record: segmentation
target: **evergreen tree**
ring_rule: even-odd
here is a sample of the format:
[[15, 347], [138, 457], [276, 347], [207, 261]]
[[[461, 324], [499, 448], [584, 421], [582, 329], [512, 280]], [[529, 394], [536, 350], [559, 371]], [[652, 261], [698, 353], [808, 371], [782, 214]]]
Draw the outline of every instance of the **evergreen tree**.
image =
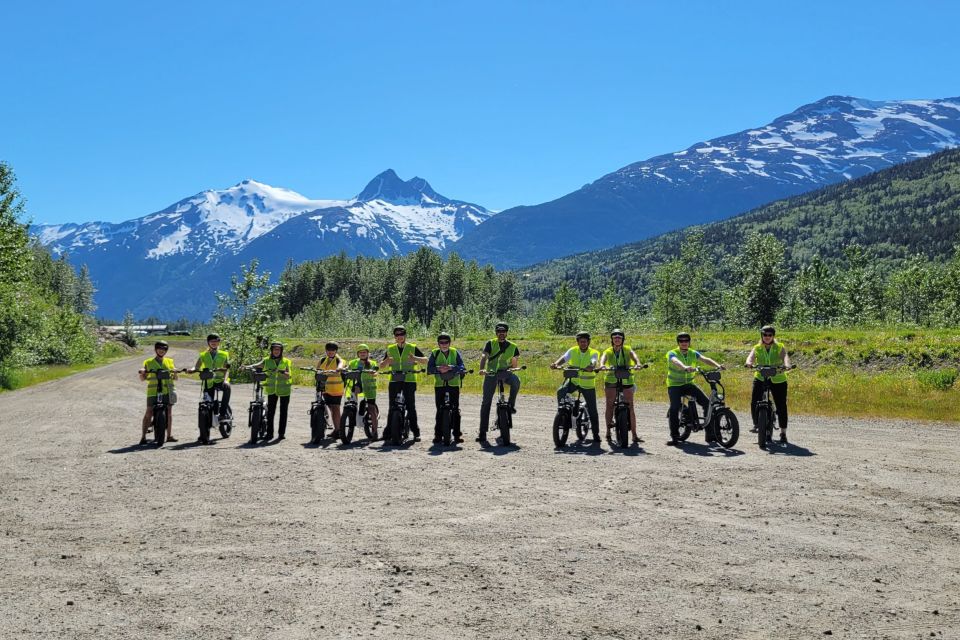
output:
[[580, 320], [581, 303], [575, 292], [567, 283], [563, 282], [557, 290], [549, 314], [551, 328], [555, 334], [568, 335], [577, 330]]
[[783, 302], [787, 282], [785, 271], [784, 244], [771, 234], [751, 233], [747, 239], [740, 254], [734, 259], [732, 271], [734, 284], [728, 305], [728, 319], [737, 324], [749, 327], [757, 327], [773, 322]]

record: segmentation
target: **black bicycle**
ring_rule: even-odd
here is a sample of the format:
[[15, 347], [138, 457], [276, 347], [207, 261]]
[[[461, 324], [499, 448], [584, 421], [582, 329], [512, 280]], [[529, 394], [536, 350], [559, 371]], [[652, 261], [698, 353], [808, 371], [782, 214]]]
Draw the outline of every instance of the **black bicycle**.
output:
[[173, 374], [185, 372], [187, 369], [171, 370], [161, 369], [154, 371], [146, 371], [146, 377], [149, 378], [152, 374], [157, 380], [157, 393], [156, 402], [153, 407], [153, 412], [151, 420], [151, 426], [154, 432], [155, 438], [155, 443], [157, 447], [162, 447], [165, 442], [170, 408], [165, 399], [165, 395], [170, 393], [170, 384], [168, 381], [166, 390], [164, 390], [164, 381], [172, 380]]
[[472, 374], [474, 370], [467, 370], [464, 374], [452, 369], [444, 373], [437, 373], [445, 384], [441, 387], [444, 391], [444, 398], [438, 413], [438, 424], [440, 428], [441, 439], [444, 446], [449, 446], [454, 443], [454, 438], [461, 437], [461, 415], [459, 407], [453, 407], [449, 391], [451, 389], [449, 382], [457, 377], [461, 377], [466, 374]]
[[[586, 406], [582, 399], [582, 388], [578, 385], [568, 383], [567, 392], [559, 402], [553, 425], [553, 437], [556, 448], [565, 448], [571, 429], [574, 429], [579, 443], [583, 442], [590, 431], [592, 426]], [[570, 367], [561, 368], [565, 381], [578, 378], [583, 371], [588, 369]], [[573, 389], [576, 389], [576, 397], [573, 396]]]
[[362, 422], [364, 432], [371, 443], [376, 439], [373, 430], [372, 420], [368, 412], [368, 403], [366, 399], [358, 400], [359, 393], [358, 389], [362, 390], [362, 375], [376, 375], [379, 368], [370, 368], [362, 370], [354, 369], [340, 371], [345, 384], [349, 383], [351, 391], [344, 404], [343, 411], [340, 422], [340, 439], [343, 444], [349, 444], [352, 440], [358, 419]]
[[252, 379], [254, 381], [253, 398], [249, 406], [248, 413], [248, 425], [250, 432], [250, 438], [249, 443], [254, 444], [260, 441], [266, 441], [268, 438], [268, 427], [265, 402], [262, 384], [267, 378], [267, 373], [260, 367], [247, 366], [243, 368], [250, 370]]
[[498, 396], [496, 412], [496, 417], [493, 430], [499, 430], [500, 434], [499, 440], [502, 446], [509, 446], [511, 442], [512, 418], [512, 412], [508, 401], [504, 391], [504, 384], [509, 378], [509, 374], [518, 371], [526, 369], [526, 364], [516, 368], [509, 368], [492, 372], [487, 370], [484, 375], [491, 375], [495, 376], [498, 387]]
[[232, 431], [232, 410], [228, 408], [227, 414], [221, 419], [220, 414], [220, 388], [216, 385], [208, 385], [208, 382], [214, 378], [216, 373], [228, 371], [224, 368], [206, 369], [199, 371], [199, 376], [203, 390], [201, 400], [198, 407], [198, 417], [199, 441], [203, 444], [210, 444], [210, 433], [213, 426], [217, 426], [222, 437], [228, 439]]
[[772, 442], [774, 429], [779, 431], [779, 422], [777, 418], [776, 410], [772, 395], [772, 378], [778, 374], [796, 368], [796, 364], [789, 367], [781, 366], [771, 366], [755, 365], [749, 368], [757, 370], [761, 374], [763, 385], [763, 396], [756, 404], [756, 419], [758, 446], [762, 449], [766, 448], [768, 444]]
[[315, 399], [312, 403], [309, 411], [311, 436], [310, 444], [319, 444], [324, 438], [328, 424], [327, 409], [327, 405], [324, 396], [324, 392], [327, 378], [331, 375], [338, 372], [334, 370], [319, 370], [314, 367], [300, 367], [301, 370], [313, 372], [315, 379]]
[[698, 413], [698, 407], [694, 398], [688, 394], [682, 397], [683, 406], [679, 418], [679, 433], [675, 439], [679, 441], [685, 441], [692, 432], [704, 430], [708, 442], [715, 441], [725, 448], [732, 448], [737, 442], [739, 435], [739, 422], [735, 415], [724, 403], [725, 390], [721, 382], [721, 369], [707, 371], [697, 368], [696, 373], [700, 375], [707, 381], [711, 388], [707, 412], [701, 419]]
[[[407, 412], [406, 401], [402, 387], [392, 400], [390, 407], [387, 428], [383, 439], [394, 446], [401, 446], [410, 437], [410, 420]], [[406, 375], [421, 373], [423, 370], [414, 369], [410, 370], [394, 371], [390, 373], [390, 382], [406, 382]]]
[[648, 364], [628, 366], [603, 367], [603, 370], [612, 371], [616, 381], [616, 392], [614, 406], [614, 429], [615, 433], [614, 444], [619, 448], [624, 449], [629, 446], [629, 437], [631, 429], [630, 408], [624, 397], [624, 381], [632, 376], [632, 372], [648, 368]]

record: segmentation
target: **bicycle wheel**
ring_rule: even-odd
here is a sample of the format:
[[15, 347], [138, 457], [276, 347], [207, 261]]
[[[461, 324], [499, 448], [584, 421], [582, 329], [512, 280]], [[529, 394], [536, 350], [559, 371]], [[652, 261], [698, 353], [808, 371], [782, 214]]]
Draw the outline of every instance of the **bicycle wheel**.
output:
[[630, 424], [629, 409], [625, 406], [615, 408], [615, 427], [617, 443], [618, 447], [626, 449], [629, 445], [629, 438]]
[[440, 414], [440, 430], [442, 441], [444, 446], [449, 446], [452, 441], [453, 420], [452, 409], [449, 407], [442, 407]]
[[249, 408], [248, 413], [248, 424], [250, 431], [250, 439], [249, 441], [252, 445], [262, 438], [261, 431], [262, 426], [261, 421], [261, 414], [257, 407], [257, 405], [252, 403]]
[[579, 442], [583, 442], [587, 436], [591, 426], [590, 420], [585, 408], [581, 406], [575, 418], [575, 429], [577, 438]]
[[311, 439], [311, 443], [315, 444], [319, 444], [325, 436], [326, 426], [326, 422], [325, 407], [315, 402], [311, 408], [310, 417]]
[[168, 408], [164, 405], [162, 406], [154, 406], [153, 418], [155, 437], [155, 442], [158, 447], [162, 447], [166, 439], [167, 414]]
[[199, 439], [202, 444], [209, 444], [210, 432], [212, 425], [212, 414], [210, 406], [200, 406], [198, 413], [198, 421]]
[[718, 410], [714, 415], [714, 433], [722, 447], [729, 449], [735, 445], [739, 436], [739, 423], [734, 413], [729, 409], [725, 407]]
[[340, 421], [340, 439], [343, 444], [350, 444], [353, 436], [356, 423], [356, 409], [352, 407], [345, 409]]
[[765, 448], [770, 439], [770, 435], [769, 431], [771, 427], [771, 423], [770, 410], [768, 406], [761, 404], [757, 409], [757, 433], [758, 447]]
[[686, 441], [690, 435], [692, 428], [697, 422], [698, 419], [697, 406], [695, 402], [690, 402], [685, 408], [681, 409], [679, 417], [679, 431], [675, 440], [682, 441]]
[[500, 432], [500, 438], [502, 446], [507, 446], [511, 444], [511, 439], [512, 417], [508, 407], [504, 406], [498, 406], [497, 413]]
[[[565, 447], [568, 437], [570, 429], [570, 423], [571, 419], [569, 413], [565, 411], [558, 411], [553, 422], [553, 437], [556, 448], [561, 448]], [[578, 438], [582, 441], [580, 434], [578, 424]]]
[[225, 439], [230, 437], [232, 430], [232, 411], [228, 411], [228, 415], [222, 420], [218, 421], [218, 429], [221, 435], [221, 437]]
[[402, 444], [404, 420], [403, 412], [398, 410], [389, 415], [389, 440], [392, 445], [397, 446]]

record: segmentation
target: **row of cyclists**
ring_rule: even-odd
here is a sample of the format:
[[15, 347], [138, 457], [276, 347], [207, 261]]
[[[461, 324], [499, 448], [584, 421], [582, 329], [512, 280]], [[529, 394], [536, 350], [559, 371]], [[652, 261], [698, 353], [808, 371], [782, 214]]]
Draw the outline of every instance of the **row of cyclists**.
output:
[[[421, 440], [416, 402], [417, 374], [423, 371], [433, 377], [437, 417], [433, 442], [441, 442], [441, 408], [448, 402], [459, 417], [460, 386], [468, 368], [448, 333], [439, 334], [436, 348], [426, 354], [415, 344], [407, 341], [406, 328], [398, 326], [393, 329], [394, 343], [389, 345], [382, 361], [373, 360], [367, 344], [357, 346], [356, 357], [348, 361], [339, 355], [339, 344], [329, 341], [314, 370], [324, 372], [323, 400], [330, 413], [334, 438], [339, 436], [343, 395], [356, 391], [363, 397], [373, 441], [378, 439], [377, 373], [389, 371], [388, 398], [391, 411], [401, 393], [413, 441]], [[629, 410], [629, 425], [634, 443], [643, 442], [637, 432], [633, 399], [635, 387], [632, 371], [644, 367], [634, 350], [625, 343], [625, 333], [617, 328], [610, 333], [611, 346], [602, 352], [591, 347], [591, 335], [585, 331], [576, 333], [576, 343], [549, 366], [567, 371], [564, 382], [557, 390], [558, 404], [575, 391], [583, 399], [595, 446], [600, 440], [595, 376], [604, 374], [606, 439], [610, 440], [618, 394]], [[192, 373], [208, 371], [203, 382], [205, 392], [219, 392], [219, 422], [231, 421], [230, 353], [220, 348], [221, 336], [212, 333], [206, 337], [208, 348], [200, 353], [192, 368], [177, 370], [173, 360], [167, 356], [169, 345], [163, 340], [154, 343], [155, 357], [145, 360], [139, 372], [140, 379], [147, 382], [147, 405], [142, 422], [141, 445], [146, 444], [155, 408], [160, 403], [166, 417], [165, 441], [175, 442], [171, 407], [177, 402], [172, 380], [181, 372]], [[686, 396], [696, 402], [706, 415], [711, 401], [693, 381], [701, 363], [722, 371], [723, 365], [691, 347], [691, 335], [683, 331], [676, 336], [677, 346], [665, 356], [670, 446], [676, 446], [687, 436], [681, 436], [682, 401]], [[744, 365], [756, 369], [751, 402], [753, 423], [756, 431], [757, 409], [767, 388], [772, 392], [782, 444], [787, 442], [787, 380], [784, 372], [792, 366], [786, 347], [775, 339], [775, 328], [769, 325], [760, 328], [760, 341], [751, 350]], [[520, 387], [518, 346], [507, 338], [509, 326], [498, 322], [494, 328], [496, 337], [485, 342], [478, 368], [484, 374], [478, 442], [486, 446], [492, 404], [499, 382], [509, 388], [506, 409], [513, 415]], [[267, 357], [246, 367], [265, 373], [267, 439], [272, 439], [279, 407], [278, 441], [285, 439], [293, 371], [292, 361], [284, 355], [284, 344], [273, 341]], [[453, 424], [455, 443], [463, 442], [459, 419]], [[361, 371], [361, 375], [344, 381], [344, 372]], [[707, 442], [715, 441], [718, 435], [707, 430]]]

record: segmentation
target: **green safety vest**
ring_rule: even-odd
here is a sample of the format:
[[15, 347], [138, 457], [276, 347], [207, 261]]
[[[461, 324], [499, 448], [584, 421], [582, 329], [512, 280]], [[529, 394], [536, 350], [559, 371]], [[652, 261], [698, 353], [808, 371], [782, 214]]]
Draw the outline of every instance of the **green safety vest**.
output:
[[[157, 362], [155, 357], [144, 361], [142, 368], [148, 372], [154, 372], [160, 370], [174, 371], [175, 367], [173, 359], [164, 357], [162, 364]], [[157, 397], [158, 380], [152, 376], [147, 377], [147, 397]], [[163, 388], [165, 395], [170, 393], [173, 389], [173, 380], [172, 378], [163, 382]]]
[[263, 368], [267, 376], [264, 387], [267, 395], [275, 395], [284, 397], [291, 395], [292, 379], [283, 377], [279, 375], [279, 371], [284, 371], [289, 374], [292, 370], [292, 363], [290, 359], [282, 357], [279, 362], [273, 358], [268, 358], [264, 361]]
[[[448, 365], [452, 367], [456, 366], [457, 358], [457, 349], [450, 347], [446, 356], [438, 347], [433, 352], [436, 366]], [[461, 387], [461, 378], [458, 376], [448, 382], [450, 387]], [[435, 387], [444, 387], [444, 382], [440, 376], [435, 374]]]
[[696, 366], [699, 353], [689, 348], [685, 357], [680, 349], [675, 349], [667, 353], [666, 357], [667, 367], [667, 387], [675, 387], [693, 383], [695, 373], [682, 370], [677, 368], [671, 363], [671, 358], [675, 357], [681, 361], [685, 366]]
[[[600, 353], [597, 349], [589, 348], [586, 352], [582, 352], [578, 346], [575, 347], [568, 363], [571, 367], [582, 368], [590, 366], [595, 356], [599, 361]], [[583, 389], [591, 389], [595, 388], [595, 384], [596, 372], [583, 372], [582, 370], [577, 378], [571, 378], [572, 382]]]
[[[218, 350], [215, 359], [209, 350], [200, 352], [201, 370], [210, 370], [225, 367], [229, 360], [229, 352], [222, 350]], [[214, 377], [208, 382], [211, 384], [221, 383], [229, 380], [228, 376], [228, 372], [214, 372]]]
[[[608, 348], [604, 351], [605, 365], [611, 367], [628, 367], [634, 364], [630, 355], [631, 346], [624, 344], [619, 353], [615, 353], [613, 347]], [[605, 381], [606, 384], [616, 384], [617, 380], [615, 372], [611, 371], [606, 374]], [[629, 377], [623, 380], [623, 386], [631, 386], [634, 384], [633, 373]]]
[[[764, 346], [762, 342], [754, 346], [755, 354], [755, 365], [764, 366], [782, 366], [784, 363], [784, 350], [781, 344], [775, 340], [772, 342], [769, 352]], [[780, 372], [771, 379], [771, 382], [776, 383], [786, 382], [787, 378], [785, 372]], [[755, 379], [760, 380], [764, 379], [758, 370], [755, 375]]]
[[[369, 401], [375, 401], [377, 390], [377, 377], [372, 373], [363, 373], [361, 376], [361, 394]], [[355, 358], [348, 363], [348, 369], [353, 370], [365, 370], [377, 367], [377, 361], [369, 358], [366, 366], [359, 358]], [[347, 382], [347, 392], [351, 392], [353, 384], [351, 380]]]
[[489, 357], [494, 355], [493, 349], [500, 350], [500, 343], [495, 339], [491, 341], [491, 352], [488, 357], [487, 365], [487, 371], [492, 372], [504, 370], [509, 368], [513, 357], [517, 355], [517, 348], [515, 344], [509, 341], [505, 342], [503, 349], [495, 358]]
[[[396, 343], [390, 344], [387, 348], [387, 356], [393, 360], [390, 366], [390, 372], [397, 372], [410, 371], [415, 365], [415, 363], [407, 363], [406, 359], [414, 355], [416, 349], [416, 345], [405, 341], [403, 350], [401, 351]], [[405, 382], [417, 383], [417, 376], [414, 372], [405, 376]]]

